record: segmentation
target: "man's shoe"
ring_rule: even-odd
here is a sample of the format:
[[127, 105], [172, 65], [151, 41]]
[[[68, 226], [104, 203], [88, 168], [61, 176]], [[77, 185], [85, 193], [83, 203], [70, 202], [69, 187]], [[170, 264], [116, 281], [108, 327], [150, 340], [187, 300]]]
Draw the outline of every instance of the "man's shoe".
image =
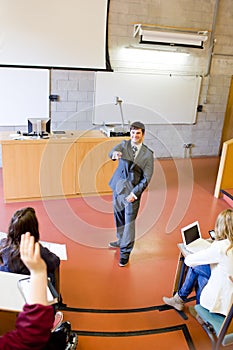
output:
[[181, 311], [184, 309], [184, 302], [178, 294], [177, 292], [173, 297], [170, 298], [164, 297], [163, 298], [164, 303], [171, 306], [175, 308], [176, 310]]
[[110, 248], [120, 248], [120, 244], [119, 241], [114, 241], [116, 242], [110, 242], [109, 245]]
[[123, 267], [127, 265], [129, 261], [129, 258], [121, 258], [119, 264], [120, 267]]

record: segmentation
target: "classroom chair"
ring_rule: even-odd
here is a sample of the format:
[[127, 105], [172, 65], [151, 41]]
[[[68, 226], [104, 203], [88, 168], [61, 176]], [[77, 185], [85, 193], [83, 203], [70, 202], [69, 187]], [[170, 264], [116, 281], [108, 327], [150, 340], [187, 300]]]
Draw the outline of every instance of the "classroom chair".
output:
[[71, 323], [68, 321], [61, 323], [58, 327], [51, 332], [51, 335], [49, 341], [46, 346], [44, 350], [76, 350], [78, 343], [78, 336], [76, 332], [71, 330]]
[[233, 320], [232, 322], [233, 314], [233, 303], [227, 315], [225, 316], [218, 314], [210, 312], [199, 304], [195, 305], [195, 307], [197, 314], [196, 318], [203, 328], [209, 337], [211, 341], [213, 350], [217, 350], [221, 348], [221, 346], [227, 346], [233, 344]]

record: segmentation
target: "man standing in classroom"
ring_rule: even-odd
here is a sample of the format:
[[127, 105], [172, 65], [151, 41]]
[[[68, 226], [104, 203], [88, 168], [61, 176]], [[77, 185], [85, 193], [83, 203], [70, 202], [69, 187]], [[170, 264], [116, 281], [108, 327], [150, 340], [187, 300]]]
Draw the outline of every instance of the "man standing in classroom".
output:
[[154, 164], [153, 151], [148, 148], [144, 143], [145, 128], [144, 124], [137, 120], [130, 125], [130, 140], [124, 140], [113, 148], [109, 155], [112, 160], [118, 160], [118, 166], [109, 183], [110, 186], [113, 191], [113, 202], [114, 216], [116, 227], [116, 231], [117, 241], [108, 243], [110, 248], [120, 248], [120, 257], [119, 266], [123, 267], [127, 265], [129, 260], [130, 254], [133, 248], [135, 240], [135, 221], [139, 210], [141, 195], [148, 185], [153, 174]]

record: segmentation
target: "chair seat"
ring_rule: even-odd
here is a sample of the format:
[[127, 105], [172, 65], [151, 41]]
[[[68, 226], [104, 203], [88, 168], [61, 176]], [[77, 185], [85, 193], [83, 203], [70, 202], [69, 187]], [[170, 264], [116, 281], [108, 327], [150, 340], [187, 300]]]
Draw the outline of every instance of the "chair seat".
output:
[[199, 304], [197, 304], [196, 306], [195, 304], [195, 309], [198, 314], [203, 320], [205, 322], [210, 323], [213, 327], [216, 334], [218, 336], [219, 333], [223, 323], [225, 319], [225, 316], [218, 314], [209, 312], [209, 310], [203, 307]]
[[[217, 338], [219, 334], [222, 327], [222, 325], [225, 319], [225, 316], [218, 314], [209, 312], [209, 310], [208, 310], [200, 305], [201, 304], [198, 304], [194, 306], [197, 313], [202, 319], [205, 323], [207, 323], [211, 324], [215, 331]], [[223, 337], [222, 345], [224, 345], [225, 346], [230, 344], [233, 343], [233, 335], [231, 332], [230, 334], [226, 334], [224, 338]]]

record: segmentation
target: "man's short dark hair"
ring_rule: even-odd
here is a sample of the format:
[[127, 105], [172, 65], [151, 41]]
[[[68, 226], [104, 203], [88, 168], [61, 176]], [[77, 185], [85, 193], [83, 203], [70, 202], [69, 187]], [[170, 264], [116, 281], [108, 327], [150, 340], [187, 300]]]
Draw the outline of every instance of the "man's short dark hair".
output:
[[143, 134], [145, 133], [145, 126], [142, 122], [138, 121], [133, 122], [130, 126], [130, 130], [133, 129], [141, 129]]

